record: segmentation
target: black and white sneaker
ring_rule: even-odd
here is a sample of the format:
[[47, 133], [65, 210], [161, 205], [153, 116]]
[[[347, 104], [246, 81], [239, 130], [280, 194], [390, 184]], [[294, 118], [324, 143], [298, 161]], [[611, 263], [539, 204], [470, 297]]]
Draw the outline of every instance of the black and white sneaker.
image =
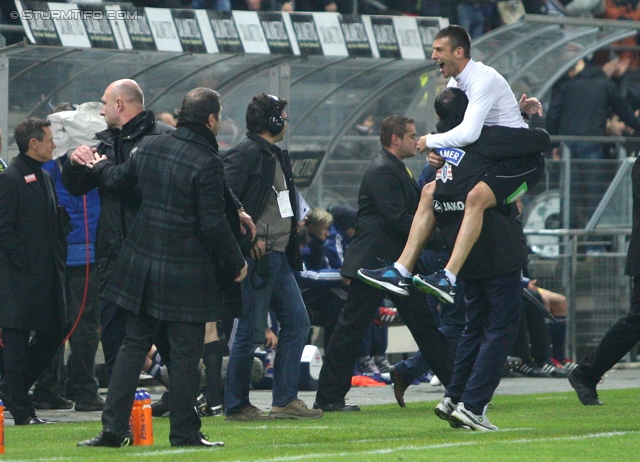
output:
[[452, 428], [461, 428], [465, 425], [458, 420], [452, 417], [453, 410], [455, 412], [456, 406], [449, 397], [444, 397], [434, 410], [435, 415], [441, 419], [447, 421]]
[[473, 430], [480, 431], [497, 431], [499, 428], [491, 423], [484, 413], [481, 415], [477, 415], [467, 410], [462, 402], [460, 402], [451, 414], [451, 418], [457, 420], [461, 425], [465, 425]]
[[412, 285], [411, 278], [402, 276], [396, 268], [391, 265], [389, 266], [373, 270], [364, 269], [364, 268], [359, 269], [357, 273], [359, 278], [364, 282], [379, 289], [386, 290], [398, 295], [405, 296], [409, 295], [409, 289]]
[[531, 362], [527, 363], [525, 362], [516, 367], [513, 371], [526, 376], [534, 378], [547, 378], [551, 376], [551, 371], [547, 369], [544, 369]]
[[426, 276], [418, 274], [413, 276], [412, 281], [414, 286], [421, 291], [433, 295], [441, 302], [451, 304], [454, 302], [455, 292], [455, 286], [451, 285], [449, 278], [446, 275], [444, 271], [439, 271], [430, 275]]
[[568, 374], [568, 371], [567, 371], [562, 368], [558, 368], [551, 362], [548, 361], [540, 367], [543, 371], [548, 372], [551, 377], [560, 378], [567, 378]]

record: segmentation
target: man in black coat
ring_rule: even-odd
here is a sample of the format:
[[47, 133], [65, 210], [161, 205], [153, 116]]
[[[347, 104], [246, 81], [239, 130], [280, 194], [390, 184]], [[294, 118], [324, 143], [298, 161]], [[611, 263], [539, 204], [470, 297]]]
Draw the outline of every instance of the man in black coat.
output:
[[[94, 188], [99, 187], [101, 210], [97, 229], [96, 256], [101, 299], [107, 278], [112, 270], [113, 264], [130, 229], [140, 206], [140, 192], [137, 185], [131, 185], [122, 190], [100, 187], [96, 174], [84, 164], [94, 162], [94, 152], [105, 156], [118, 165], [124, 163], [146, 136], [172, 132], [173, 128], [161, 122], [157, 122], [152, 111], [145, 109], [143, 92], [134, 80], [125, 79], [112, 82], [105, 90], [101, 100], [103, 107], [101, 112], [107, 124], [107, 129], [96, 134], [99, 143], [94, 147], [84, 145], [79, 147], [73, 152], [64, 166], [62, 176], [62, 183], [73, 196], [85, 195]], [[103, 299], [101, 313], [101, 338], [107, 372], [110, 375], [117, 354], [125, 335], [126, 314], [117, 306]]]
[[125, 309], [127, 314], [127, 334], [116, 360], [102, 418], [103, 431], [93, 439], [79, 443], [80, 446], [122, 446], [130, 443], [129, 420], [138, 378], [148, 351], [160, 332], [168, 337], [171, 363], [170, 440], [172, 446], [212, 446], [221, 444], [208, 442], [200, 432], [200, 419], [194, 409], [200, 378], [198, 363], [202, 354], [205, 332], [205, 322], [217, 321], [219, 301], [216, 266], [223, 266], [237, 283], [246, 277], [247, 267], [227, 217], [226, 210], [233, 200], [226, 184], [223, 164], [218, 154], [216, 136], [220, 123], [219, 93], [207, 88], [195, 88], [184, 98], [177, 130], [170, 134], [151, 137], [143, 141], [127, 163], [117, 166], [102, 155], [93, 168], [102, 181], [138, 182], [142, 200], [139, 212], [105, 285], [104, 298]]
[[[548, 132], [552, 135], [585, 136], [606, 136], [605, 128], [607, 119], [612, 113], [617, 114], [626, 125], [635, 130], [640, 130], [640, 119], [635, 116], [632, 108], [623, 97], [616, 83], [606, 75], [601, 67], [587, 64], [581, 59], [568, 73], [566, 78], [562, 79], [553, 86], [549, 109], [546, 119]], [[568, 228], [583, 228], [605, 193], [607, 187], [614, 175], [603, 162], [588, 162], [606, 159], [604, 144], [590, 141], [568, 141], [564, 144], [569, 148], [572, 159], [579, 159], [572, 164], [571, 179], [570, 223], [564, 226]], [[554, 151], [554, 156], [558, 157], [559, 153], [557, 147]]]
[[[416, 130], [413, 120], [398, 116], [388, 116], [381, 125], [380, 137], [383, 147], [366, 170], [360, 187], [358, 201], [359, 205], [355, 234], [346, 254], [342, 271], [344, 277], [351, 279], [347, 300], [325, 353], [324, 363], [320, 374], [315, 406], [326, 412], [337, 411], [358, 411], [358, 406], [345, 404], [345, 397], [351, 386], [351, 378], [359, 347], [366, 329], [386, 294], [358, 280], [357, 274], [358, 268], [378, 266], [378, 258], [395, 261], [404, 247], [420, 197], [420, 190], [402, 160], [416, 156]], [[408, 297], [390, 296], [429, 364], [445, 386], [450, 383], [453, 365], [453, 355], [445, 338], [438, 328], [438, 324], [427, 303], [426, 297], [411, 286]]]
[[633, 277], [633, 285], [630, 309], [626, 316], [622, 317], [610, 328], [594, 351], [579, 362], [577, 367], [569, 373], [568, 380], [577, 393], [579, 399], [583, 405], [601, 405], [596, 388], [603, 375], [617, 363], [635, 345], [640, 341], [640, 260], [638, 256], [640, 252], [640, 160], [636, 160], [632, 170], [633, 218], [632, 232], [628, 249], [625, 274]]
[[[54, 145], [49, 121], [31, 118], [24, 121], [16, 127], [14, 136], [20, 152], [11, 165], [0, 174], [0, 278], [3, 282], [0, 294], [0, 326], [3, 330], [4, 354], [4, 375], [0, 384], [0, 396], [13, 416], [16, 425], [25, 425], [50, 423], [35, 416], [35, 411], [27, 396], [27, 392], [48, 364], [63, 340], [67, 322], [64, 289], [65, 254], [64, 209], [59, 209], [54, 183], [50, 175], [40, 167], [52, 158]], [[30, 331], [35, 331], [35, 336], [30, 343]]]

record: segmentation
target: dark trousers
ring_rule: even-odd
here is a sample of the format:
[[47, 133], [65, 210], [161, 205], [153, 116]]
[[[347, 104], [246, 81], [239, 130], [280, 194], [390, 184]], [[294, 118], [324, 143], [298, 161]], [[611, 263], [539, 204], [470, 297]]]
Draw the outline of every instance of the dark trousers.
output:
[[[464, 284], [462, 280], [456, 281], [456, 292], [453, 304], [440, 304], [440, 327], [439, 329], [447, 340], [455, 357], [462, 332], [465, 325], [465, 314], [466, 310], [464, 298]], [[404, 379], [406, 383], [411, 383], [422, 375], [430, 370], [430, 366], [419, 350], [413, 356], [394, 365], [396, 372]], [[428, 301], [434, 297], [428, 296]], [[435, 307], [431, 306], [432, 312]]]
[[35, 415], [35, 411], [28, 398], [27, 394], [29, 390], [47, 366], [58, 349], [63, 338], [63, 334], [61, 330], [47, 331], [37, 331], [30, 341], [30, 331], [23, 329], [4, 328], [2, 337], [4, 345], [4, 355], [5, 373], [0, 384], [0, 390], [7, 395], [10, 412], [16, 421], [24, 420]]
[[[68, 377], [66, 383], [66, 395], [77, 402], [85, 403], [96, 399], [98, 395], [98, 382], [95, 375], [95, 358], [100, 338], [98, 330], [100, 326], [100, 307], [98, 302], [96, 278], [94, 264], [90, 268], [87, 296], [82, 315], [69, 341], [71, 351], [68, 358]], [[86, 281], [86, 266], [67, 266], [65, 274], [65, 281], [69, 322], [75, 323], [83, 303]], [[60, 392], [59, 388], [61, 371], [64, 361], [64, 344], [56, 354], [35, 385], [34, 394], [44, 398], [57, 396]]]
[[108, 431], [123, 432], [129, 428], [129, 419], [140, 372], [149, 349], [159, 335], [166, 333], [170, 348], [170, 358], [172, 366], [170, 377], [171, 398], [170, 403], [170, 441], [173, 446], [191, 442], [197, 435], [201, 426], [201, 421], [195, 410], [196, 400], [200, 381], [199, 362], [203, 351], [205, 323], [191, 323], [162, 321], [149, 316], [144, 309], [137, 315], [127, 311], [126, 336], [115, 361], [102, 418], [103, 428]]
[[388, 344], [388, 325], [384, 324], [378, 324], [372, 321], [369, 325], [365, 332], [363, 340], [360, 345], [358, 357], [375, 356], [385, 356]]
[[476, 414], [482, 414], [485, 406], [489, 403], [495, 390], [499, 384], [504, 363], [511, 349], [517, 334], [521, 312], [523, 286], [521, 282], [520, 271], [507, 275], [485, 280], [465, 279], [465, 298], [467, 306], [467, 323], [458, 345], [452, 381], [444, 394], [455, 402], [462, 401], [467, 409]]
[[[324, 363], [320, 375], [316, 402], [322, 405], [342, 402], [350, 388], [353, 369], [364, 334], [377, 310], [385, 296], [385, 292], [369, 286], [356, 279], [351, 281], [346, 302], [325, 353]], [[391, 295], [390, 297], [413, 336], [421, 351], [443, 384], [448, 384], [452, 377], [453, 355], [447, 341], [438, 329], [438, 324], [427, 304], [425, 295], [411, 288], [409, 297]]]
[[118, 353], [126, 334], [127, 312], [119, 306], [111, 302], [102, 300], [101, 313], [101, 339], [105, 361], [106, 371], [110, 379], [115, 362]]
[[607, 332], [594, 351], [579, 362], [578, 370], [585, 382], [595, 387], [604, 373], [613, 367], [640, 339], [640, 276], [634, 276], [630, 311], [616, 322]]
[[[532, 359], [539, 366], [543, 366], [551, 358], [551, 338], [546, 323], [546, 318], [544, 314], [533, 306], [528, 303], [524, 303], [522, 309], [519, 326], [518, 333], [512, 349], [512, 354], [517, 357], [522, 358], [525, 363], [530, 363]], [[541, 297], [537, 291], [533, 295], [537, 298]], [[541, 299], [538, 300], [542, 303]]]

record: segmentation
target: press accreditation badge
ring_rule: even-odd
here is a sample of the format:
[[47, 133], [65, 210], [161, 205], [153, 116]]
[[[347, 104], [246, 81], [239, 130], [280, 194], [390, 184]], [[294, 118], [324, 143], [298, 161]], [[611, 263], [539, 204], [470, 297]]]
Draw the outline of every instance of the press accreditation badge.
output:
[[284, 190], [277, 193], [277, 201], [280, 213], [282, 218], [288, 218], [294, 215], [292, 207], [289, 196], [289, 190]]

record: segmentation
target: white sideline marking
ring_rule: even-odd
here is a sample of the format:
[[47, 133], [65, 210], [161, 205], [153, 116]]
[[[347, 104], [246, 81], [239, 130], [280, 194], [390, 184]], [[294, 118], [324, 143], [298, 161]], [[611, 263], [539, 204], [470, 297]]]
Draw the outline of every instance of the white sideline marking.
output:
[[298, 429], [302, 428], [307, 429], [330, 429], [336, 427], [326, 426], [307, 426], [303, 427], [292, 425], [268, 425], [264, 425], [256, 426], [243, 426], [245, 425], [235, 427], [234, 430], [247, 430], [268, 429], [266, 430], [275, 429]]
[[[445, 443], [421, 446], [406, 446], [395, 448], [374, 450], [370, 451], [335, 453], [321, 453], [263, 459], [259, 462], [290, 461], [316, 458], [339, 457], [352, 457], [358, 455], [369, 455], [388, 454], [401, 451], [411, 451], [458, 447], [476, 445], [489, 443], [506, 444], [536, 443], [578, 440], [592, 438], [600, 438], [620, 436], [631, 434], [638, 434], [638, 431], [625, 431], [623, 432], [613, 432], [599, 433], [575, 436], [551, 438], [542, 438], [538, 439], [532, 438], [506, 441], [488, 442], [484, 441], [449, 443]], [[479, 434], [487, 434], [483, 432], [476, 432]]]

